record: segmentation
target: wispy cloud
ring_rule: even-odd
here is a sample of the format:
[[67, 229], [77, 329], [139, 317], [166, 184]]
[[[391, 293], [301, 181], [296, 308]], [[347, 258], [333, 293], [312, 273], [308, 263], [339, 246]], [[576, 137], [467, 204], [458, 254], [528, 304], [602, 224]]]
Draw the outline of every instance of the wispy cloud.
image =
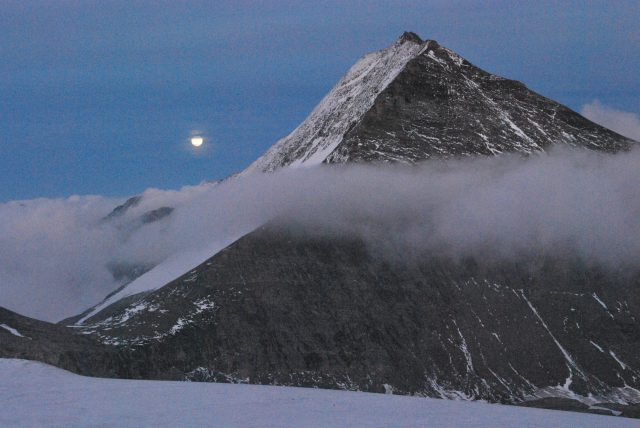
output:
[[589, 119], [622, 135], [626, 136], [640, 142], [640, 116], [636, 113], [621, 111], [609, 106], [604, 105], [597, 99], [590, 103], [582, 106], [581, 114]]

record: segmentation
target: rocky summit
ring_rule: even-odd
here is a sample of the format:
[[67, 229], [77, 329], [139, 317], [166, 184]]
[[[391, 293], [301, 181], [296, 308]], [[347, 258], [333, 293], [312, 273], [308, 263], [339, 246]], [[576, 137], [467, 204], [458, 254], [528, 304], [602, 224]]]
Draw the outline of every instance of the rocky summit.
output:
[[[33, 320], [0, 310], [0, 357], [34, 358], [84, 374], [136, 378], [234, 382], [307, 386], [491, 401], [637, 417], [640, 400], [640, 274], [587, 263], [572, 255], [536, 252], [507, 260], [488, 260], [479, 257], [453, 258], [431, 252], [412, 261], [384, 259], [359, 238], [293, 232], [274, 221], [260, 227], [167, 284], [98, 305], [60, 326]], [[256, 174], [286, 168], [345, 162], [418, 162], [425, 159], [491, 155], [507, 152], [530, 154], [561, 144], [612, 153], [629, 149], [635, 142], [593, 123], [564, 106], [530, 91], [523, 84], [487, 73], [433, 40], [424, 41], [412, 33], [405, 33], [391, 46], [358, 61], [296, 130], [278, 142], [241, 174]], [[141, 220], [141, 224], [171, 215], [171, 208], [159, 207]], [[135, 277], [149, 268], [116, 268], [113, 274]], [[132, 199], [104, 219], [111, 222], [138, 200]]]

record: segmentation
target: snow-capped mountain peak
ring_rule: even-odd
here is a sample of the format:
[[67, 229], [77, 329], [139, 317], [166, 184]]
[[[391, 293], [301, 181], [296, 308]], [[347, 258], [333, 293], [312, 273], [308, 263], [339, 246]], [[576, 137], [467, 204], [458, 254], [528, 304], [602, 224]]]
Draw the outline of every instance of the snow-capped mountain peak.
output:
[[491, 74], [473, 65], [456, 53], [432, 40], [422, 40], [416, 33], [405, 32], [389, 47], [366, 55], [357, 62], [293, 132], [279, 141], [244, 171], [242, 175], [256, 171], [269, 172], [282, 167], [310, 166], [325, 163], [372, 161], [414, 163], [428, 158], [476, 155], [493, 155], [505, 152], [531, 153], [541, 151], [556, 143], [612, 152], [631, 147], [632, 141], [594, 123], [564, 106], [531, 91], [522, 83]]

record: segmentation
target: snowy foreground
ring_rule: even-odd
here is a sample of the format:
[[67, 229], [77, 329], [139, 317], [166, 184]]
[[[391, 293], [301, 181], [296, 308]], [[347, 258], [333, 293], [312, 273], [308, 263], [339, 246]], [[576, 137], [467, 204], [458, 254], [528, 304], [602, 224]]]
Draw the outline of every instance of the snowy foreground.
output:
[[525, 408], [481, 403], [302, 388], [202, 383], [102, 379], [79, 376], [44, 364], [24, 360], [0, 359], [0, 426], [54, 426], [58, 427], [91, 426], [138, 427], [142, 426], [295, 427], [367, 426], [376, 427], [564, 427], [617, 427], [638, 426], [638, 420], [569, 412]]

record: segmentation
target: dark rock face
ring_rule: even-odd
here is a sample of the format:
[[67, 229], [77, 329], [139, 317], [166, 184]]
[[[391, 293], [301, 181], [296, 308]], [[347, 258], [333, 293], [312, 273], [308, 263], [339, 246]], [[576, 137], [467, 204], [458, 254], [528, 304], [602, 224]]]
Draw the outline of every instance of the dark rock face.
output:
[[7, 327], [0, 329], [0, 358], [18, 358], [36, 360], [84, 375], [107, 377], [118, 377], [126, 373], [126, 351], [123, 353], [102, 344], [91, 337], [77, 334], [73, 329], [25, 317], [0, 307], [0, 324]]
[[517, 262], [484, 264], [477, 260], [455, 262], [430, 255], [418, 264], [392, 264], [371, 255], [363, 243], [355, 239], [292, 236], [278, 229], [264, 228], [246, 236], [195, 269], [156, 291], [136, 298], [117, 311], [96, 314], [81, 330], [107, 343], [134, 347], [152, 358], [139, 365], [152, 378], [183, 377], [188, 379], [314, 386], [481, 399], [514, 403], [530, 397], [585, 395], [632, 401], [640, 398], [631, 388], [640, 388], [640, 327], [636, 321], [640, 311], [640, 277], [583, 265], [576, 260], [539, 257]]
[[389, 161], [416, 162], [433, 157], [448, 157], [468, 155], [493, 155], [504, 152], [530, 153], [544, 150], [557, 143], [610, 152], [628, 149], [631, 141], [590, 121], [560, 104], [536, 94], [519, 82], [502, 78], [485, 72], [434, 41], [427, 41], [425, 51], [410, 61], [390, 85], [378, 95], [372, 107], [353, 128], [345, 134], [341, 144], [326, 158], [325, 162], [366, 161]]

